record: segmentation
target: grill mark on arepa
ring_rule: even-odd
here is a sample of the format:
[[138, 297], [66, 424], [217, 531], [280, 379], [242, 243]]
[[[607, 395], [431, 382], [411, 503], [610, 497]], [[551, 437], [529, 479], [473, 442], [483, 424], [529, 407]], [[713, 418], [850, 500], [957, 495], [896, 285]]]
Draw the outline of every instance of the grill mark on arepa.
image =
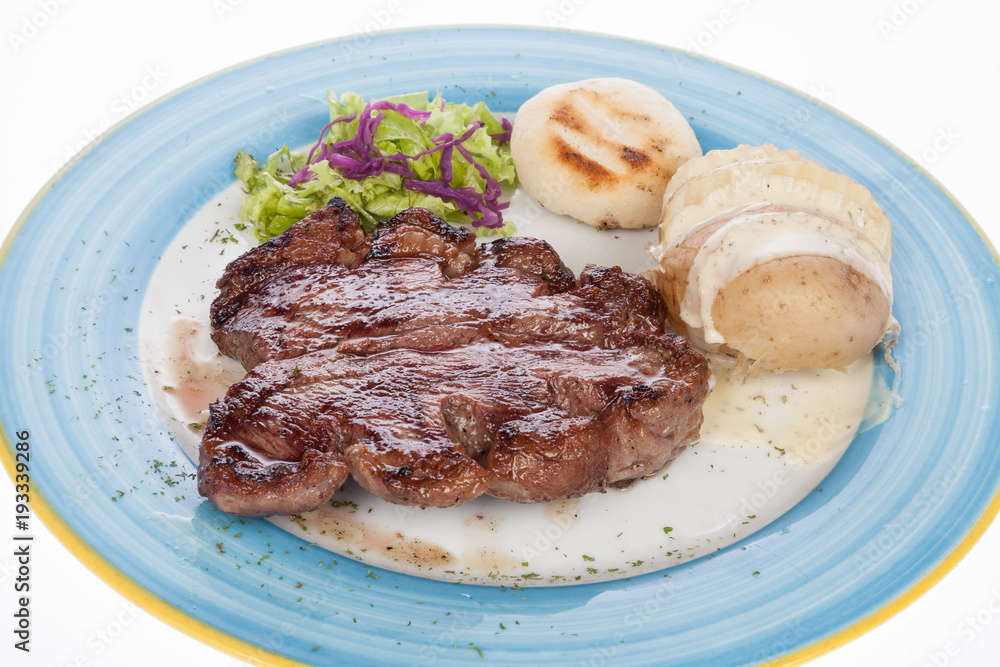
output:
[[560, 136], [552, 135], [552, 143], [559, 162], [583, 176], [590, 187], [595, 188], [604, 185], [612, 185], [618, 181], [618, 176], [613, 172], [598, 162], [584, 155], [575, 149]]
[[[553, 141], [559, 161], [587, 178], [588, 185], [594, 189], [606, 183], [613, 184], [618, 180], [617, 175], [629, 172], [641, 172], [654, 167], [653, 159], [648, 152], [622, 141], [621, 128], [612, 122], [611, 118], [625, 118], [637, 122], [651, 122], [651, 117], [621, 108], [589, 90], [573, 90], [577, 94], [581, 93], [593, 98], [587, 102], [593, 106], [596, 100], [600, 100], [606, 120], [602, 129], [595, 127], [589, 120], [587, 114], [583, 113], [570, 101], [562, 101], [553, 110], [547, 119], [562, 128]], [[591, 144], [596, 151], [580, 150], [579, 143]], [[659, 145], [654, 144], [651, 148], [662, 153]]]
[[619, 154], [620, 158], [632, 169], [642, 169], [650, 162], [650, 158], [646, 153], [631, 147], [623, 145]]
[[584, 118], [575, 107], [567, 103], [563, 103], [557, 106], [549, 118], [556, 123], [574, 131], [585, 134], [595, 134], [592, 132], [588, 132], [591, 128]]

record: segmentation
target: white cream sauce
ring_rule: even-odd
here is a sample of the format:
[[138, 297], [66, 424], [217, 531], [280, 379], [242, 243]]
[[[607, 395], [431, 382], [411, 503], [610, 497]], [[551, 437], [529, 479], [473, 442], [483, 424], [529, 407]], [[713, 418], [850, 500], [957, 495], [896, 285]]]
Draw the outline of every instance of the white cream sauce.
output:
[[843, 451], [857, 432], [862, 414], [858, 414], [858, 395], [867, 396], [872, 384], [873, 358], [867, 355], [850, 366], [846, 372], [820, 369], [806, 369], [745, 379], [742, 368], [716, 368], [716, 382], [704, 408], [705, 420], [702, 429], [702, 442], [724, 443], [728, 446], [751, 446], [778, 451], [789, 460], [801, 465], [810, 465]]
[[[743, 380], [730, 371], [716, 367], [715, 386], [706, 406], [701, 440], [661, 471], [626, 488], [548, 504], [525, 505], [484, 497], [455, 508], [422, 510], [386, 504], [349, 481], [327, 506], [299, 517], [275, 518], [271, 522], [332, 552], [330, 563], [342, 556], [397, 571], [446, 580], [493, 585], [561, 585], [627, 577], [664, 568], [714, 552], [766, 526], [815, 489], [848, 446], [864, 414], [872, 383], [872, 363], [869, 357], [843, 372], [805, 371]], [[219, 355], [209, 337], [208, 312], [216, 280], [227, 262], [252, 245], [235, 227], [240, 191], [235, 185], [207, 204], [184, 228], [165, 253], [147, 289], [140, 326], [141, 355], [147, 386], [176, 442], [194, 464], [208, 404], [243, 374], [237, 363]], [[517, 191], [508, 214], [524, 235], [540, 236], [553, 244], [573, 271], [579, 272], [587, 262], [605, 263], [640, 273], [651, 268], [644, 247], [651, 238], [647, 231], [601, 232], [540, 210], [530, 199]]]

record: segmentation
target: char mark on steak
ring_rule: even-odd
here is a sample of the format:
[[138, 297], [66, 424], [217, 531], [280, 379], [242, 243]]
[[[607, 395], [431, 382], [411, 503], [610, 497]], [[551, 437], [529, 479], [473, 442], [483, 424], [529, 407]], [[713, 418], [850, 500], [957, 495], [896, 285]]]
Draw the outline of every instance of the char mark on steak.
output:
[[707, 366], [682, 338], [663, 331], [661, 298], [646, 280], [616, 268], [588, 267], [576, 281], [549, 245], [537, 239], [507, 238], [477, 247], [472, 233], [452, 227], [423, 209], [411, 209], [384, 223], [365, 239], [351, 210], [337, 200], [283, 234], [232, 262], [219, 282], [220, 296], [213, 305], [214, 338], [223, 352], [240, 360], [250, 373], [212, 406], [201, 449], [198, 489], [223, 510], [246, 515], [295, 514], [325, 504], [349, 474], [368, 491], [392, 503], [425, 507], [451, 507], [486, 493], [524, 503], [579, 496], [656, 472], [698, 436], [708, 384]]

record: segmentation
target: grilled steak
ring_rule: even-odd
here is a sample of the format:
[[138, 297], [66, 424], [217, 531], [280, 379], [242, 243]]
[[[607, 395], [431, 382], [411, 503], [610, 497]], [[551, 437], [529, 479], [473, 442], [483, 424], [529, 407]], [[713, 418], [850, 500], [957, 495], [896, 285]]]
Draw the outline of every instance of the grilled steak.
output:
[[224, 353], [240, 360], [250, 373], [212, 406], [201, 449], [198, 489], [222, 510], [243, 515], [293, 514], [314, 509], [327, 501], [349, 474], [366, 489], [391, 503], [448, 508], [486, 493], [523, 503], [574, 497], [656, 472], [698, 435], [709, 380], [705, 361], [680, 337], [663, 332], [661, 298], [645, 279], [614, 268], [588, 267], [576, 281], [550, 246], [536, 239], [506, 238], [477, 247], [472, 233], [451, 227], [425, 210], [410, 208], [364, 237], [355, 214], [338, 199], [230, 264], [218, 284], [220, 295], [212, 304], [213, 338]]

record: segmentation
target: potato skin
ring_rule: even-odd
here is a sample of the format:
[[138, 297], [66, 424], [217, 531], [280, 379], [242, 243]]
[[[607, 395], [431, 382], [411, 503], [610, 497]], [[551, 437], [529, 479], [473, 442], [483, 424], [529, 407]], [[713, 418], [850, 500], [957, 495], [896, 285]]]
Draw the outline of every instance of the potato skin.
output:
[[721, 220], [715, 223], [708, 224], [694, 230], [677, 245], [666, 252], [660, 260], [660, 270], [655, 272], [655, 282], [667, 307], [667, 322], [676, 332], [691, 339], [692, 335], [680, 314], [680, 310], [691, 267], [702, 245], [725, 221]]
[[756, 266], [740, 275], [719, 292], [711, 308], [716, 329], [724, 336], [727, 346], [746, 358], [755, 360], [753, 370], [774, 372], [809, 367], [841, 369], [870, 352], [881, 340], [888, 326], [891, 306], [881, 288], [868, 277], [850, 266], [832, 258], [820, 256], [795, 256], [777, 259]]

